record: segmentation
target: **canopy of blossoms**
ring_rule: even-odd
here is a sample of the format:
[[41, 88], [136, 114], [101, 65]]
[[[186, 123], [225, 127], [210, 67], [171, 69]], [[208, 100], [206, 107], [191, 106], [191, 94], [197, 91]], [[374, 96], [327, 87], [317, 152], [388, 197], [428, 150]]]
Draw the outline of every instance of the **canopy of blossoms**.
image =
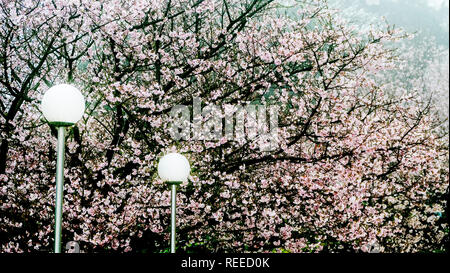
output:
[[[0, 8], [0, 141], [0, 248], [2, 252], [51, 251], [54, 219], [56, 151], [56, 129], [45, 122], [39, 107], [44, 91], [57, 83], [69, 83], [79, 88], [86, 97], [86, 112], [81, 121], [67, 130], [63, 230], [63, 242], [77, 241], [86, 252], [137, 251], [164, 252], [168, 249], [170, 212], [170, 189], [157, 177], [157, 161], [164, 154], [176, 150], [187, 156], [192, 166], [190, 181], [181, 186], [178, 197], [178, 239], [180, 248], [187, 251], [230, 252], [311, 252], [368, 251], [368, 246], [377, 242], [383, 252], [413, 252], [439, 250], [448, 239], [447, 208], [449, 170], [448, 134], [434, 110], [434, 104], [419, 97], [423, 82], [404, 88], [400, 76], [386, 83], [376, 80], [381, 72], [398, 70], [398, 52], [384, 45], [405, 38], [404, 34], [390, 27], [360, 30], [340, 18], [339, 13], [320, 0], [298, 1], [295, 15], [274, 0], [104, 0], [100, 1], [76, 0], [1, 1]], [[256, 138], [208, 140], [174, 140], [169, 133], [172, 119], [170, 112], [174, 105], [193, 106], [193, 98], [200, 98], [202, 105], [242, 105], [254, 102], [278, 106], [278, 146], [270, 151], [262, 150]]]

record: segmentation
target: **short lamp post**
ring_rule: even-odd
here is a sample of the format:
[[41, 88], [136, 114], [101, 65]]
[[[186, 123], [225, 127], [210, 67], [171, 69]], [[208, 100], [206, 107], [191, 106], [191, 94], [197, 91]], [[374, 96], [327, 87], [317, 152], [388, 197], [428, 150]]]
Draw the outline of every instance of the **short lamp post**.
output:
[[71, 126], [80, 120], [85, 110], [85, 101], [83, 96], [78, 89], [70, 85], [64, 84], [53, 86], [53, 87], [46, 91], [41, 102], [41, 109], [48, 122], [56, 127], [58, 131], [57, 158], [56, 181], [56, 195], [55, 224], [54, 251], [56, 253], [61, 253], [62, 212], [63, 196], [64, 157], [65, 153], [65, 128]]
[[175, 247], [176, 241], [176, 187], [187, 180], [190, 173], [190, 166], [188, 161], [185, 156], [177, 153], [170, 153], [161, 158], [158, 165], [158, 174], [160, 178], [168, 184], [171, 188], [171, 253], [175, 253], [176, 249]]

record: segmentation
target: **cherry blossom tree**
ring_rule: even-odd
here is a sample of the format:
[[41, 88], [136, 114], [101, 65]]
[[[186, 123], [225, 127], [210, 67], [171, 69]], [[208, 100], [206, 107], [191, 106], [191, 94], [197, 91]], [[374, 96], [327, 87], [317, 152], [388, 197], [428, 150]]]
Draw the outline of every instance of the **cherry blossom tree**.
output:
[[[289, 15], [280, 3], [270, 0], [212, 0], [42, 1], [2, 1], [0, 6], [2, 23], [0, 59], [1, 121], [0, 174], [1, 188], [0, 246], [6, 252], [51, 251], [53, 229], [55, 152], [55, 129], [46, 123], [38, 109], [41, 96], [53, 83], [68, 82], [80, 88], [87, 98], [87, 109], [82, 121], [68, 130], [63, 223], [63, 241], [77, 241], [86, 252], [133, 251], [163, 252], [168, 248], [169, 190], [157, 176], [156, 166], [159, 156], [174, 150], [186, 154], [192, 165], [191, 181], [182, 185], [178, 198], [178, 234], [181, 251], [260, 252], [368, 251], [370, 244], [379, 243], [383, 251], [431, 251], [448, 241], [445, 207], [448, 194], [448, 142], [438, 130], [441, 122], [432, 115], [434, 104], [407, 92], [395, 97], [397, 85], [377, 82], [375, 77], [384, 71], [398, 69], [395, 52], [384, 44], [402, 39], [403, 35], [393, 28], [361, 30], [341, 19], [336, 11], [329, 9], [325, 1], [300, 1], [295, 16]], [[192, 106], [196, 96], [205, 105], [275, 105], [279, 106], [277, 147], [269, 152], [260, 148], [258, 138], [207, 140], [174, 140], [169, 133], [173, 118], [169, 113], [175, 105]]]

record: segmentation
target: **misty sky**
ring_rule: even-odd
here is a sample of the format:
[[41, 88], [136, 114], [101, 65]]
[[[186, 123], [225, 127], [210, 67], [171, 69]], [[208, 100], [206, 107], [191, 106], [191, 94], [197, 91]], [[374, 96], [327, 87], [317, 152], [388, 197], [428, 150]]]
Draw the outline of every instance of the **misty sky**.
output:
[[[431, 64], [424, 70], [426, 75], [432, 75], [433, 81], [425, 82], [426, 87], [423, 91], [427, 94], [433, 93], [437, 106], [441, 114], [447, 118], [449, 117], [449, 102], [448, 104], [449, 92], [448, 82], [449, 76], [449, 0], [328, 0], [331, 5], [342, 11], [342, 15], [353, 22], [362, 27], [372, 24], [376, 25], [383, 21], [384, 16], [389, 24], [393, 24], [397, 27], [402, 28], [408, 32], [417, 34], [413, 40], [409, 42], [409, 46], [411, 46], [416, 50], [423, 50], [421, 53], [417, 52], [411, 58], [412, 61], [426, 62], [431, 60]], [[428, 42], [438, 48], [438, 54], [430, 56], [430, 59], [420, 59], [418, 56], [428, 53], [427, 47], [420, 46], [424, 42]]]
[[449, 0], [328, 0], [333, 4], [337, 5], [341, 9], [352, 17], [356, 17], [360, 21], [365, 23], [379, 21], [382, 17], [386, 18], [388, 22], [397, 26], [403, 28], [409, 32], [414, 32], [418, 31], [423, 38], [430, 37], [434, 37], [438, 44], [447, 48], [449, 47]]

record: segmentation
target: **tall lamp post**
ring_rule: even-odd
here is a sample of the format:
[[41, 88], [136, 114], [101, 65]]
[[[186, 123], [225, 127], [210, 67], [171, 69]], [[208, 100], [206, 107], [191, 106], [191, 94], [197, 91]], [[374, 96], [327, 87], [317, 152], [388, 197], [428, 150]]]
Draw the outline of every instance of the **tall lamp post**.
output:
[[190, 173], [190, 166], [188, 161], [185, 156], [177, 153], [170, 153], [161, 158], [158, 165], [158, 171], [159, 177], [169, 185], [171, 189], [171, 253], [175, 253], [176, 235], [176, 189], [178, 185], [187, 180]]
[[64, 159], [65, 151], [65, 128], [71, 126], [80, 120], [85, 110], [85, 101], [83, 96], [78, 89], [70, 85], [64, 84], [53, 86], [53, 87], [46, 91], [41, 102], [41, 109], [48, 122], [56, 127], [58, 131], [57, 154], [56, 187], [55, 229], [54, 246], [54, 253], [61, 253], [62, 212], [63, 194]]

